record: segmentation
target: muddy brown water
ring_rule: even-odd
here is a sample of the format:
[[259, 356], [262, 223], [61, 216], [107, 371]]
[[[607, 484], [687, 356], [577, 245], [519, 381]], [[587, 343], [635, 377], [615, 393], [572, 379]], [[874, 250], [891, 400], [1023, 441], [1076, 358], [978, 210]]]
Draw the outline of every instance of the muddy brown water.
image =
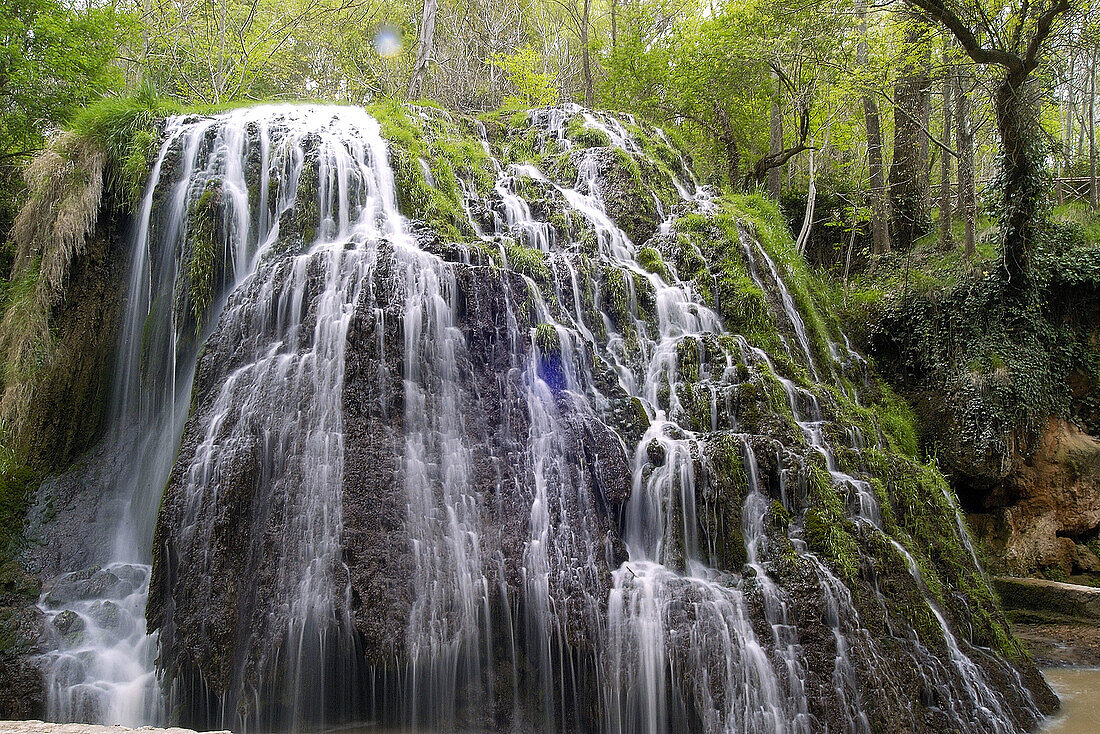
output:
[[[1100, 734], [1100, 667], [1091, 668], [1050, 668], [1043, 671], [1044, 675], [1061, 700], [1062, 706], [1060, 712], [1048, 718], [1040, 730], [1041, 734]], [[410, 730], [388, 728], [362, 724], [326, 730], [325, 734], [410, 734]]]
[[1048, 719], [1041, 731], [1045, 734], [1100, 734], [1100, 668], [1057, 668], [1044, 670], [1044, 675], [1061, 700], [1062, 704], [1061, 711]]

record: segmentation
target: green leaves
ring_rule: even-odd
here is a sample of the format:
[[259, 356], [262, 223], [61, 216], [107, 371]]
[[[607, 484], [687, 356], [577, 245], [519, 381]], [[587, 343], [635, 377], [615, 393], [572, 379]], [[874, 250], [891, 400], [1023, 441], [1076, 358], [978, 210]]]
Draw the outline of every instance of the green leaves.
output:
[[511, 53], [496, 53], [491, 58], [492, 64], [504, 71], [510, 84], [515, 88], [517, 95], [505, 99], [503, 106], [509, 108], [543, 106], [556, 104], [559, 96], [558, 89], [553, 85], [554, 79], [552, 74], [540, 72], [538, 68], [542, 65], [542, 57], [530, 46], [526, 46]]
[[119, 44], [126, 31], [125, 20], [109, 8], [78, 11], [67, 4], [50, 0], [9, 0], [0, 16], [0, 95], [4, 97], [3, 123], [0, 127], [0, 155], [20, 157], [39, 149], [45, 130], [63, 122], [81, 105], [121, 85], [120, 71], [111, 64], [117, 56]]

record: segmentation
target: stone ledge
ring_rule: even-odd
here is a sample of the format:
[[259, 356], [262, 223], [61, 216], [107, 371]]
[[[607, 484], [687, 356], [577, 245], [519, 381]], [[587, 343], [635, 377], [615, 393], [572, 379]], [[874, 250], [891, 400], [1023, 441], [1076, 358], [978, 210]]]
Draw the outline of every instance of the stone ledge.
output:
[[1060, 614], [1082, 620], [1100, 621], [1100, 588], [1085, 586], [1032, 578], [1004, 577], [993, 578], [994, 587], [1005, 609], [1014, 610], [1026, 610]]
[[[32, 720], [24, 721], [0, 721], [0, 734], [127, 734], [131, 732], [137, 732], [143, 734], [197, 734], [193, 730], [180, 728], [164, 728], [150, 727], [128, 728], [117, 725], [109, 726], [82, 724], [59, 724]], [[222, 730], [211, 734], [231, 734], [230, 732]]]

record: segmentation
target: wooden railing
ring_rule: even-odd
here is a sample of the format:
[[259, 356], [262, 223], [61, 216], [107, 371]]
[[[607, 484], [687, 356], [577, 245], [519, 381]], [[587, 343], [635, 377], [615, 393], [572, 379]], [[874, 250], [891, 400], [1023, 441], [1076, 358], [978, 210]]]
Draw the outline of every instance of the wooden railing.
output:
[[[1090, 198], [1091, 177], [1058, 177], [1053, 180], [1053, 198], [1058, 205], [1063, 204], [1068, 200], [1076, 200], [1088, 202]], [[938, 202], [942, 184], [935, 184], [930, 186], [930, 194], [933, 205]], [[979, 179], [976, 183], [979, 192], [983, 185], [990, 183], [993, 179]], [[956, 189], [957, 183], [952, 183], [952, 192]], [[1098, 187], [1100, 187], [1100, 175], [1098, 175]]]
[[1067, 198], [1078, 199], [1085, 201], [1090, 199], [1091, 177], [1061, 177], [1054, 180], [1054, 197], [1058, 204], [1064, 204]]

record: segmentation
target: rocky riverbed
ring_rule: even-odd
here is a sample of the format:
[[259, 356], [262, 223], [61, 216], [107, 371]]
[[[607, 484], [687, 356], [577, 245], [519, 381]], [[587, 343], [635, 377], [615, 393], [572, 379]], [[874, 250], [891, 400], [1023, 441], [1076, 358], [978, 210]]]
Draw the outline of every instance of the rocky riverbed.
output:
[[[196, 734], [193, 730], [173, 727], [174, 728], [141, 727], [135, 729], [119, 726], [107, 726], [83, 724], [60, 724], [31, 720], [25, 721], [0, 721], [0, 734], [127, 734], [131, 732], [139, 732], [143, 734]], [[221, 731], [210, 734], [230, 734], [229, 732]]]
[[994, 584], [1011, 623], [1014, 634], [1027, 646], [1037, 663], [1045, 667], [1065, 667], [1100, 666], [1100, 588], [1031, 578], [996, 577]]

